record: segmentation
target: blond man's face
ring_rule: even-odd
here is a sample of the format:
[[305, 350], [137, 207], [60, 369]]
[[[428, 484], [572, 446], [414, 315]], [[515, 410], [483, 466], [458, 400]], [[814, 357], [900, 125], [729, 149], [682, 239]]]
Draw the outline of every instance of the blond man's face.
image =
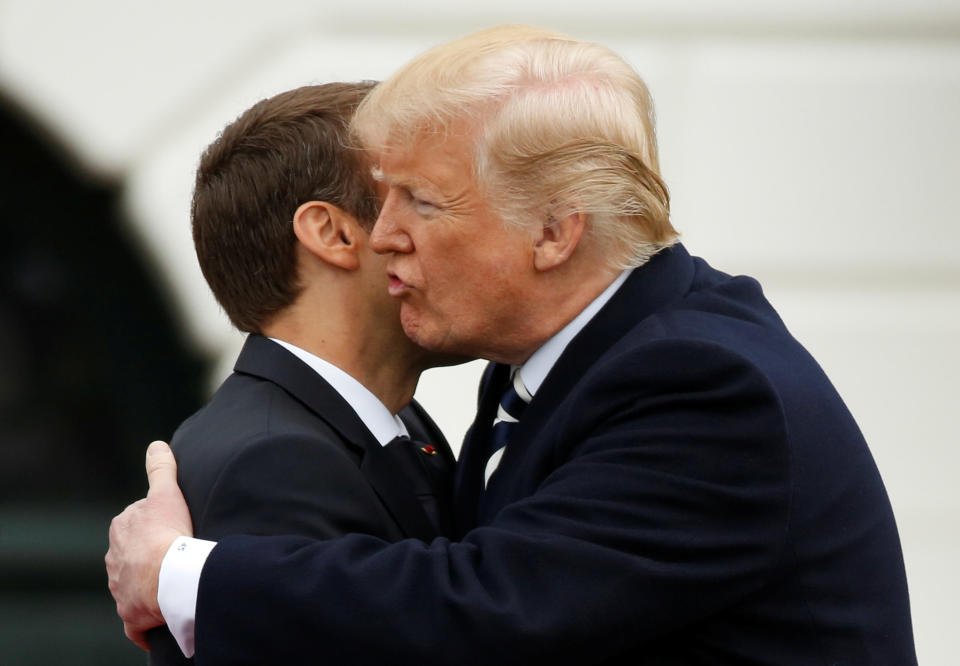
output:
[[473, 138], [467, 134], [444, 137], [429, 136], [405, 150], [390, 150], [379, 155], [377, 177], [388, 187], [383, 207], [370, 239], [374, 251], [391, 254], [387, 266], [390, 294], [401, 301], [401, 320], [405, 333], [416, 343], [428, 349], [496, 359], [510, 348], [524, 322], [517, 306], [533, 274], [532, 242], [530, 233], [506, 225], [487, 203], [472, 174]]

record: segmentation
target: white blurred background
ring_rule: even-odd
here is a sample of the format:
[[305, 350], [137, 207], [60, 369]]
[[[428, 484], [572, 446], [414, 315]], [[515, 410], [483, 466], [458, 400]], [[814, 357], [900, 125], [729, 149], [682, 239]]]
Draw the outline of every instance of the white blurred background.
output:
[[[195, 263], [188, 218], [193, 172], [201, 151], [224, 125], [260, 98], [299, 85], [337, 80], [381, 79], [421, 50], [478, 28], [511, 21], [547, 26], [608, 45], [632, 62], [651, 87], [658, 113], [662, 166], [672, 196], [674, 219], [689, 249], [725, 271], [757, 276], [795, 335], [810, 349], [836, 384], [863, 429], [885, 480], [900, 527], [909, 581], [918, 654], [921, 664], [953, 664], [960, 579], [953, 570], [960, 557], [960, 495], [952, 478], [958, 467], [957, 378], [960, 373], [960, 242], [960, 3], [956, 0], [815, 0], [531, 1], [486, 0], [465, 10], [437, 0], [337, 3], [302, 0], [169, 0], [161, 4], [123, 0], [0, 0], [0, 87], [50, 131], [87, 173], [120, 184], [131, 228], [181, 314], [192, 345], [217, 366], [209, 379], [211, 389], [228, 373], [241, 341], [210, 295]], [[472, 418], [479, 362], [425, 374], [417, 395], [456, 444]]]

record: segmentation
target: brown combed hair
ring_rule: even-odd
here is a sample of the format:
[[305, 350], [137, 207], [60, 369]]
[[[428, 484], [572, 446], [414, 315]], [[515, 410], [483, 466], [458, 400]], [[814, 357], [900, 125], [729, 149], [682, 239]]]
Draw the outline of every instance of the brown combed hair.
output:
[[215, 296], [234, 325], [244, 332], [259, 332], [271, 317], [294, 301], [303, 287], [298, 283], [293, 216], [299, 205], [312, 200], [327, 201], [353, 215], [369, 230], [378, 215], [378, 201], [365, 156], [350, 139], [349, 124], [355, 109], [376, 83], [335, 83], [297, 88], [258, 102], [225, 128], [203, 154], [197, 172], [191, 212], [194, 243], [201, 270]]

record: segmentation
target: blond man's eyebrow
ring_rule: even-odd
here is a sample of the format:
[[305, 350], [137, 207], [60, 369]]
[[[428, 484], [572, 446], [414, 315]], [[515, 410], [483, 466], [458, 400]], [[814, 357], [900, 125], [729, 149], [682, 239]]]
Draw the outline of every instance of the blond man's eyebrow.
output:
[[371, 176], [378, 182], [384, 183], [391, 186], [398, 187], [410, 190], [429, 186], [430, 182], [426, 179], [415, 176], [407, 178], [393, 178], [389, 176], [383, 171], [379, 165], [371, 166]]

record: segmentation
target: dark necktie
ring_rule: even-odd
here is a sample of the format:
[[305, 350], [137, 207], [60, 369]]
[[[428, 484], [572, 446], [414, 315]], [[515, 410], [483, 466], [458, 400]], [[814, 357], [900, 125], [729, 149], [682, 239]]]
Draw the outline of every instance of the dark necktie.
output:
[[490, 454], [486, 465], [484, 477], [485, 488], [491, 476], [497, 468], [503, 455], [510, 436], [532, 397], [521, 380], [519, 371], [515, 370], [512, 375], [512, 379], [500, 401], [497, 416], [493, 423], [490, 444]]

